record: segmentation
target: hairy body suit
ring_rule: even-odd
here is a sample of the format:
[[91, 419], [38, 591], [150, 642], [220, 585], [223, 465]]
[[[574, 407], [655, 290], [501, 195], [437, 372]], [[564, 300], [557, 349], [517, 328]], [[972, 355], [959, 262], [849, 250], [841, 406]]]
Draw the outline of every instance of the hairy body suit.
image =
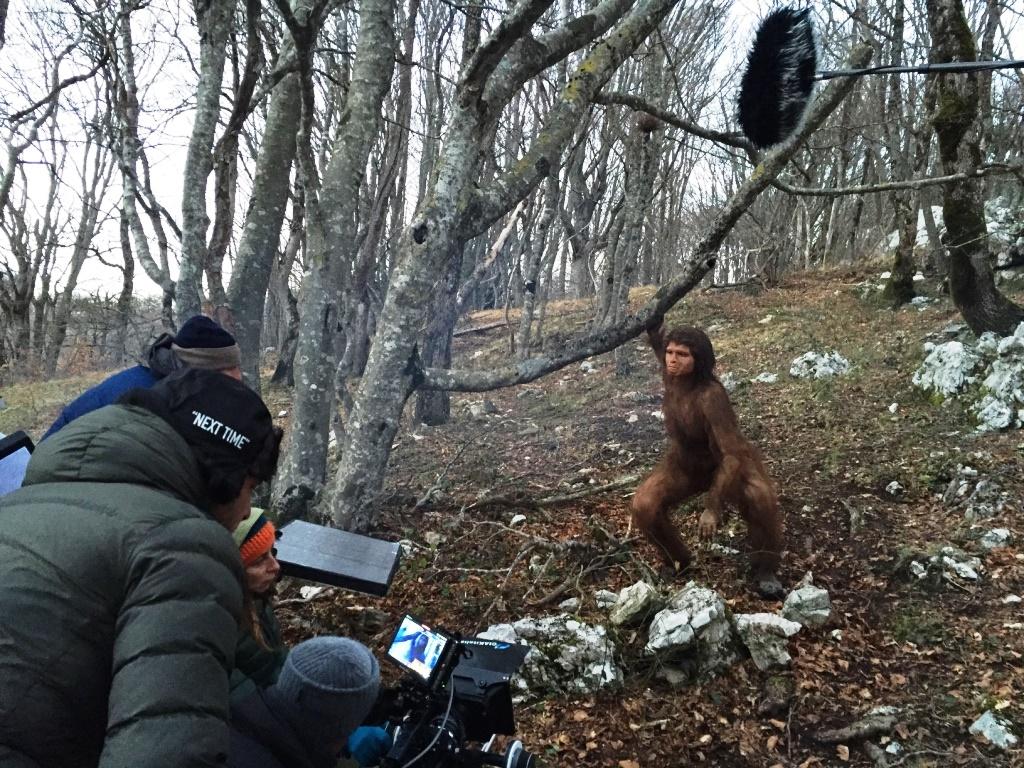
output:
[[758, 449], [743, 436], [725, 389], [713, 375], [714, 354], [708, 337], [699, 329], [674, 329], [667, 334], [660, 328], [648, 332], [661, 366], [665, 388], [663, 410], [669, 448], [650, 476], [638, 487], [633, 500], [633, 521], [657, 547], [665, 560], [677, 570], [683, 570], [691, 561], [690, 552], [670, 518], [671, 511], [688, 498], [706, 492], [705, 508], [697, 524], [700, 538], [711, 538], [721, 523], [727, 504], [737, 508], [747, 524], [752, 574], [760, 592], [773, 595], [782, 589], [775, 576], [779, 564], [782, 545], [782, 521], [775, 490], [765, 470]]

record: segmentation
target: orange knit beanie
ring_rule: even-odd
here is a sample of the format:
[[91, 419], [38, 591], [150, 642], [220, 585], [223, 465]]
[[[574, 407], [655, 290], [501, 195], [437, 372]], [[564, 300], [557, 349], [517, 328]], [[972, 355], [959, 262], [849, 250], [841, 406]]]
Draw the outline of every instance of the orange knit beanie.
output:
[[252, 512], [249, 517], [240, 524], [234, 533], [235, 540], [239, 545], [240, 554], [244, 565], [248, 567], [253, 564], [271, 550], [276, 540], [276, 532], [273, 524], [259, 508], [253, 508]]

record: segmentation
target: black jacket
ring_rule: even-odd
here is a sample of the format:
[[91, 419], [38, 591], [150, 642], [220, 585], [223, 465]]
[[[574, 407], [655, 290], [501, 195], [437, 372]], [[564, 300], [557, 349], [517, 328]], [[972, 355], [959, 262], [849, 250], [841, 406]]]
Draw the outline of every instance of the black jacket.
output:
[[116, 405], [83, 416], [40, 444], [29, 465], [24, 486], [0, 500], [0, 765], [72, 768], [198, 767], [224, 765], [228, 743], [228, 682], [242, 610], [242, 566], [230, 534], [207, 514], [206, 489], [190, 448], [167, 423], [142, 408]]

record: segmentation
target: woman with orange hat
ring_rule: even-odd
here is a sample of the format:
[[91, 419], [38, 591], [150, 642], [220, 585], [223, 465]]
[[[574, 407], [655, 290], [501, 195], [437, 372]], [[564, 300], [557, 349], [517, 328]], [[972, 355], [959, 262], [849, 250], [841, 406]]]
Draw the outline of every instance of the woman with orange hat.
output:
[[231, 696], [233, 701], [246, 697], [256, 688], [266, 688], [276, 681], [288, 654], [288, 649], [281, 639], [280, 628], [273, 609], [273, 599], [281, 567], [275, 557], [277, 533], [273, 524], [262, 509], [253, 508], [251, 514], [234, 530], [234, 536], [244, 567], [249, 600], [249, 621], [242, 625], [235, 653], [235, 669], [231, 677]]

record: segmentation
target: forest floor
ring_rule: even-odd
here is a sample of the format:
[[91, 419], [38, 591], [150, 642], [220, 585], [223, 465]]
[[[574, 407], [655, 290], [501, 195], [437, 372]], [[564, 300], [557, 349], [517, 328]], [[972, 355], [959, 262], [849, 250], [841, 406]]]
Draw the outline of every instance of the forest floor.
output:
[[[850, 725], [875, 705], [897, 706], [899, 721], [891, 736], [904, 750], [889, 766], [1024, 765], [1022, 751], [1005, 753], [971, 739], [967, 726], [986, 709], [997, 708], [1020, 728], [1024, 725], [1024, 664], [1020, 606], [1001, 603], [1003, 596], [1024, 593], [1021, 502], [1024, 497], [1024, 434], [977, 434], [967, 411], [954, 400], [937, 405], [911, 386], [911, 375], [923, 358], [922, 344], [961, 319], [947, 298], [926, 282], [922, 292], [939, 299], [926, 307], [890, 311], [876, 298], [862, 299], [860, 283], [877, 275], [862, 270], [793, 275], [777, 288], [753, 296], [736, 290], [693, 293], [668, 318], [707, 327], [717, 350], [719, 375], [730, 373], [744, 381], [731, 395], [745, 433], [759, 445], [779, 488], [788, 537], [781, 580], [791, 586], [807, 572], [832, 595], [833, 619], [825, 629], [802, 631], [789, 642], [796, 693], [788, 714], [774, 720], [757, 715], [765, 678], [748, 659], [702, 686], [672, 689], [641, 654], [646, 633], [620, 633], [625, 689], [578, 698], [550, 698], [517, 707], [519, 738], [548, 765], [641, 768], [691, 765], [789, 767], [875, 764], [857, 741], [828, 746], [813, 739], [819, 730]], [[595, 606], [595, 589], [619, 590], [658, 571], [654, 550], [628, 532], [632, 477], [649, 472], [664, 446], [659, 377], [649, 348], [641, 338], [626, 347], [632, 373], [617, 378], [612, 354], [593, 359], [592, 373], [574, 365], [531, 384], [487, 394], [497, 413], [475, 419], [468, 410], [482, 395], [454, 395], [450, 423], [432, 428], [406, 423], [395, 440], [377, 535], [416, 542], [416, 553], [404, 558], [386, 599], [333, 590], [304, 604], [293, 601], [279, 609], [290, 640], [320, 633], [350, 634], [383, 651], [400, 616], [407, 611], [467, 636], [492, 624], [559, 613], [558, 601], [579, 597], [578, 620], [607, 626], [607, 610]], [[899, 578], [895, 571], [906, 552], [936, 553], [946, 543], [978, 551], [962, 512], [939, 499], [961, 463], [973, 467], [1010, 492], [1010, 506], [984, 527], [1010, 527], [1018, 544], [983, 555], [985, 572], [977, 583], [945, 583], [937, 588]], [[695, 504], [675, 516], [698, 561], [686, 576], [717, 590], [734, 612], [779, 611], [781, 603], [758, 599], [745, 585], [743, 557], [717, 554], [697, 544]], [[45, 383], [33, 389], [30, 409], [20, 386], [3, 392], [12, 408], [0, 414], [0, 430], [29, 425], [39, 434], [55, 413]], [[456, 338], [454, 367], [485, 367], [508, 359], [508, 332], [499, 328]], [[836, 350], [854, 365], [849, 375], [826, 381], [798, 380], [788, 374], [792, 359], [810, 350]], [[590, 302], [564, 302], [549, 306], [545, 332], [567, 337], [585, 326], [592, 311]], [[572, 541], [580, 545], [561, 552], [539, 575], [529, 567], [531, 543]], [[718, 540], [743, 549], [743, 523], [733, 518]], [[618, 482], [613, 490], [559, 503], [537, 502]], [[467, 325], [482, 326], [503, 319], [499, 311], [476, 313]], [[268, 392], [273, 413], [288, 409], [288, 391]], [[897, 499], [884, 490], [895, 479], [906, 491]], [[763, 372], [779, 374], [776, 383], [749, 382]], [[639, 289], [632, 298], [639, 304], [651, 291]], [[513, 528], [508, 523], [518, 513], [527, 520]], [[619, 555], [601, 560], [615, 546]]]

